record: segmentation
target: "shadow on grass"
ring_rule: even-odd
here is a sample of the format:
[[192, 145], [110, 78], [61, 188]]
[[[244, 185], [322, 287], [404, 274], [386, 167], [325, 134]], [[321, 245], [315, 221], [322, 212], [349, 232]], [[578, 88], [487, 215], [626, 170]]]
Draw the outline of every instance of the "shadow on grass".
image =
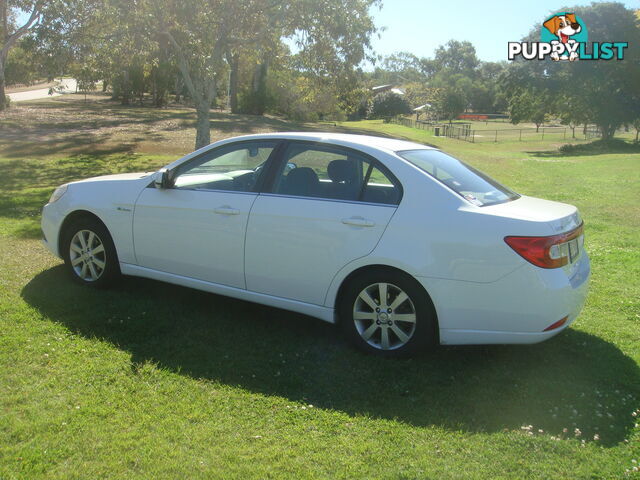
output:
[[41, 135], [37, 133], [33, 134], [31, 140], [28, 133], [14, 134], [13, 139], [8, 136], [3, 141], [2, 156], [9, 158], [36, 158], [48, 155], [61, 154], [71, 154], [90, 153], [96, 155], [106, 155], [130, 152], [139, 139], [132, 139], [128, 142], [115, 145], [107, 143], [111, 135], [106, 134], [95, 134], [83, 132], [70, 134], [56, 135], [51, 138], [44, 138], [36, 139]]
[[415, 359], [387, 360], [358, 353], [344, 343], [334, 326], [297, 314], [149, 280], [125, 278], [117, 289], [105, 291], [94, 290], [71, 283], [61, 265], [38, 274], [22, 289], [22, 297], [45, 317], [86, 338], [104, 340], [131, 354], [132, 372], [148, 362], [196, 379], [205, 379], [346, 413], [405, 422], [417, 426], [435, 425], [449, 429], [477, 432], [516, 430], [526, 424], [554, 435], [567, 428], [571, 437], [576, 427], [588, 441], [598, 432], [602, 444], [609, 447], [625, 439], [633, 425], [630, 413], [639, 397], [640, 372], [636, 364], [616, 347], [595, 336], [570, 330], [543, 344], [532, 346], [440, 347]]
[[609, 140], [597, 140], [589, 143], [579, 144], [566, 144], [561, 146], [558, 150], [536, 151], [531, 151], [526, 153], [536, 157], [559, 157], [582, 156], [590, 156], [611, 154], [640, 153], [640, 143], [634, 142], [629, 142], [622, 139], [618, 139], [614, 138]]

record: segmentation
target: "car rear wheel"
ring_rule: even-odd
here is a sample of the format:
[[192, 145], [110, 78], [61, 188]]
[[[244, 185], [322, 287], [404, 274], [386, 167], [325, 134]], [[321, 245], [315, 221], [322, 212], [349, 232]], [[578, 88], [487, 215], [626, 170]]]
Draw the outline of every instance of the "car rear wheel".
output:
[[65, 230], [61, 247], [66, 267], [73, 279], [79, 283], [99, 288], [111, 285], [120, 275], [119, 264], [114, 244], [108, 231], [103, 224], [95, 219], [87, 217], [73, 221]]
[[425, 291], [411, 277], [395, 271], [366, 272], [352, 279], [346, 287], [341, 296], [338, 307], [338, 312], [342, 328], [348, 339], [359, 348], [367, 352], [385, 356], [404, 356], [426, 349], [437, 341], [435, 312], [432, 304]]

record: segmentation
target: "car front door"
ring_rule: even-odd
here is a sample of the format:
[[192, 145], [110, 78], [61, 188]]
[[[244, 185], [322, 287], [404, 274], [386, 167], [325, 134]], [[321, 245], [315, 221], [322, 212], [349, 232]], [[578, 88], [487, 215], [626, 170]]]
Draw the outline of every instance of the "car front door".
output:
[[303, 142], [290, 142], [279, 160], [280, 165], [274, 176], [273, 185], [255, 200], [248, 223], [245, 256], [245, 271], [248, 290], [323, 306], [326, 293], [333, 277], [346, 264], [371, 252], [376, 246], [395, 210], [401, 196], [401, 187], [391, 174], [373, 159], [349, 149]]
[[266, 164], [277, 144], [273, 141], [253, 141], [236, 143], [213, 149], [177, 167], [169, 173], [171, 187], [160, 189], [151, 185], [143, 191], [136, 202], [133, 227], [136, 258], [140, 266], [164, 272], [245, 289], [244, 268], [244, 244], [248, 215], [257, 196], [256, 192], [266, 170]]

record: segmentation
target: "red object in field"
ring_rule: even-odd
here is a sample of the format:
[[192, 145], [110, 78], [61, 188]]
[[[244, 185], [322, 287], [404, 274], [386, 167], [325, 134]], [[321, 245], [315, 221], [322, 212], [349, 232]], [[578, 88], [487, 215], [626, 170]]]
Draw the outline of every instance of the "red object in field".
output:
[[554, 323], [549, 326], [543, 330], [545, 332], [553, 330], [558, 328], [564, 325], [568, 319], [568, 316], [565, 316], [565, 317]]
[[526, 260], [539, 267], [550, 269], [562, 267], [569, 262], [569, 253], [563, 254], [558, 247], [552, 255], [552, 247], [556, 246], [560, 246], [578, 237], [583, 234], [583, 223], [575, 229], [565, 233], [551, 236], [540, 237], [508, 236], [504, 238], [505, 242], [515, 251]]
[[476, 114], [461, 114], [456, 118], [464, 120], [486, 120], [488, 119], [488, 115]]

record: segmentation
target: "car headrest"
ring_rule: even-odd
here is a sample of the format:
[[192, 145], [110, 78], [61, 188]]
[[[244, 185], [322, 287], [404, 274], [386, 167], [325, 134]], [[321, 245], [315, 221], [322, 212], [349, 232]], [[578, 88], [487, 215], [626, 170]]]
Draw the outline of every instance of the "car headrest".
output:
[[356, 164], [356, 162], [352, 160], [346, 160], [340, 159], [338, 160], [334, 160], [329, 163], [327, 167], [327, 172], [330, 179], [335, 183], [355, 183], [358, 179]]
[[299, 167], [293, 169], [288, 173], [282, 190], [284, 194], [299, 195], [313, 195], [319, 182], [318, 176], [312, 168], [306, 167]]

